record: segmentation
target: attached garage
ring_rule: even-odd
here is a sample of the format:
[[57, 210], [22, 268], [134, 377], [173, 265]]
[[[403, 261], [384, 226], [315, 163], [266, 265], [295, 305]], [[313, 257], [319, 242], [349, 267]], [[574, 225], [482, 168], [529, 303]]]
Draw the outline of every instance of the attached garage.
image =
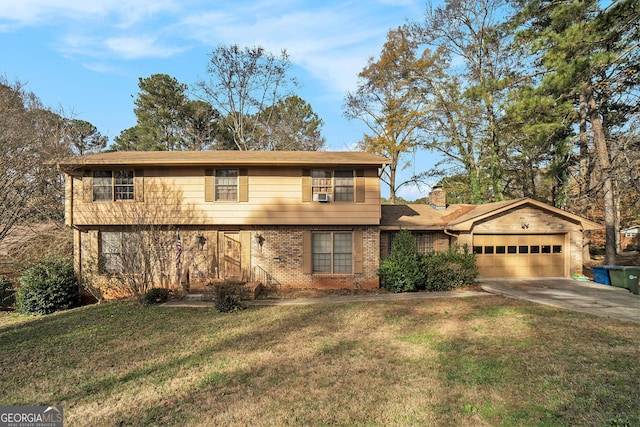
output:
[[556, 234], [542, 235], [538, 234], [500, 235], [480, 234], [473, 236], [473, 251], [476, 255], [476, 261], [481, 277], [562, 277], [566, 275], [566, 247], [567, 234]]
[[438, 197], [423, 205], [382, 206], [381, 237], [381, 258], [388, 254], [394, 233], [402, 229], [410, 231], [418, 238], [430, 233], [437, 244], [430, 250], [445, 250], [451, 245], [466, 246], [475, 253], [480, 277], [486, 278], [511, 277], [568, 277], [575, 273], [582, 273], [583, 263], [583, 231], [601, 229], [602, 225], [530, 198], [525, 198], [478, 205], [449, 205], [437, 202], [443, 198]]

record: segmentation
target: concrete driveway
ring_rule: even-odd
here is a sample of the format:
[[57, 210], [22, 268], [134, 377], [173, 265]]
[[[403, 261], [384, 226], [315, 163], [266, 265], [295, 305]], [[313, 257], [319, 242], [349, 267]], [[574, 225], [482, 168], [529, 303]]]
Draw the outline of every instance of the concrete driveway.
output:
[[556, 307], [608, 317], [640, 322], [640, 296], [633, 294], [625, 289], [599, 284], [592, 282], [578, 281], [566, 278], [542, 278], [540, 279], [479, 279], [482, 289], [487, 292], [525, 300]]

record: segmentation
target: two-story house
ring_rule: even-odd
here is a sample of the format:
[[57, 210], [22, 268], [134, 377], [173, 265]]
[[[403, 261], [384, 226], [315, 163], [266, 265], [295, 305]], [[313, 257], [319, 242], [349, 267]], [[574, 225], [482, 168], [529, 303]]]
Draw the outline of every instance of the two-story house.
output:
[[193, 287], [215, 280], [237, 280], [258, 283], [276, 283], [288, 288], [369, 289], [379, 287], [378, 271], [380, 258], [389, 252], [394, 234], [403, 228], [414, 233], [420, 251], [446, 250], [452, 245], [467, 245], [475, 254], [481, 277], [565, 277], [582, 272], [585, 247], [583, 231], [603, 228], [592, 221], [529, 198], [524, 198], [480, 205], [448, 205], [445, 191], [434, 189], [427, 204], [394, 206], [381, 204], [379, 172], [388, 159], [368, 153], [357, 152], [204, 151], [200, 152], [115, 152], [71, 158], [58, 163], [66, 178], [66, 223], [74, 229], [74, 254], [76, 270], [81, 274], [95, 273], [107, 278], [111, 273], [142, 274], [157, 286], [189, 284]]
[[203, 151], [199, 152], [123, 152], [105, 153], [67, 159], [58, 164], [66, 178], [66, 223], [74, 229], [74, 263], [78, 272], [152, 274], [157, 284], [202, 283], [213, 279], [254, 280], [271, 280], [284, 286], [322, 288], [378, 288], [379, 243], [381, 212], [379, 171], [388, 160], [382, 157], [361, 152]]

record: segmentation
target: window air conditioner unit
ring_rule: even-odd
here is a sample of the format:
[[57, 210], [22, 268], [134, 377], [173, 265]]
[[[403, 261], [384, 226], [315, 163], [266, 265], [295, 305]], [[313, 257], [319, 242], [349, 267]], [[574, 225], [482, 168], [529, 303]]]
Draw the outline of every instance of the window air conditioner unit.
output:
[[327, 193], [317, 193], [313, 194], [313, 201], [324, 202], [330, 202], [331, 200], [331, 194]]

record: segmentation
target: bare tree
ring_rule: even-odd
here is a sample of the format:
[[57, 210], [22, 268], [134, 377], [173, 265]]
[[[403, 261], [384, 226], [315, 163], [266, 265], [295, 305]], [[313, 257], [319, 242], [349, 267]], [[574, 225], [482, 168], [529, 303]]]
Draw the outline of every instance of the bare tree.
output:
[[53, 162], [57, 159], [72, 155], [66, 136], [67, 129], [63, 117], [44, 107], [35, 95], [25, 90], [20, 82], [9, 83], [5, 80], [0, 80], [0, 151], [2, 158], [0, 165], [0, 242], [4, 239], [14, 226], [23, 223], [53, 221], [62, 224], [64, 184]]
[[196, 88], [202, 98], [226, 116], [226, 123], [238, 150], [249, 150], [269, 145], [260, 139], [262, 126], [270, 126], [272, 117], [261, 114], [285, 99], [290, 95], [291, 88], [296, 85], [296, 80], [287, 75], [291, 63], [288, 55], [284, 49], [278, 57], [258, 46], [241, 48], [237, 45], [226, 46], [222, 45], [212, 50], [207, 70], [210, 78], [196, 83]]

